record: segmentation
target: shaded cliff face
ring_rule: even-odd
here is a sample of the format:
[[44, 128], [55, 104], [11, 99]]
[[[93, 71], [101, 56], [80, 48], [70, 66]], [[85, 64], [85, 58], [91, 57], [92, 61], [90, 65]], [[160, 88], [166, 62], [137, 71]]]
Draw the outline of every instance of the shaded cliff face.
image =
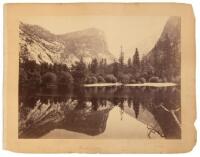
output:
[[31, 25], [20, 23], [19, 29], [20, 45], [20, 61], [22, 62], [26, 59], [31, 60], [35, 60], [37, 64], [43, 63], [47, 63], [51, 64], [58, 63], [66, 64], [69, 66], [77, 61], [79, 61], [82, 56], [85, 62], [90, 62], [94, 58], [100, 59], [103, 58], [107, 58], [108, 62], [113, 60], [113, 55], [109, 52], [104, 33], [98, 29], [92, 28], [80, 31], [65, 34], [61, 35], [56, 35], [36, 25]]
[[56, 40], [56, 38], [53, 34], [38, 26], [33, 25], [29, 25], [21, 23], [20, 22], [19, 30], [20, 46], [20, 50], [19, 57], [20, 55], [20, 60], [22, 63], [25, 59], [37, 61], [35, 62], [39, 64], [42, 63], [50, 63], [48, 64], [59, 63], [60, 61], [60, 57], [63, 52], [64, 54], [64, 45]]
[[160, 37], [154, 47], [147, 55], [145, 59], [154, 67], [156, 75], [162, 78], [166, 78], [168, 81], [172, 81], [175, 79], [179, 81], [180, 81], [180, 73], [181, 53], [181, 18], [179, 17], [170, 17], [167, 22]]

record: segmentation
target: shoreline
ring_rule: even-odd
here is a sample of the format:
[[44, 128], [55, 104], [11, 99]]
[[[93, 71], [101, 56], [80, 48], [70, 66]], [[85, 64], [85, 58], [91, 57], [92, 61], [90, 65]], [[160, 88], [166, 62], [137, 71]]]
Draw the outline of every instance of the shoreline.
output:
[[119, 86], [134, 87], [141, 87], [145, 86], [154, 87], [168, 87], [177, 86], [177, 84], [169, 82], [165, 82], [167, 83], [141, 83], [131, 84], [115, 83], [102, 83], [88, 84], [84, 84], [83, 87], [104, 87]]

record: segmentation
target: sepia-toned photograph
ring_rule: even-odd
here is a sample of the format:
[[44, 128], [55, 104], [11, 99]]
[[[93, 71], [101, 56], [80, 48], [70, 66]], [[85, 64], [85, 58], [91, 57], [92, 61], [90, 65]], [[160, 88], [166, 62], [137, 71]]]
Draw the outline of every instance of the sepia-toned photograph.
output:
[[191, 5], [169, 3], [161, 4], [157, 3], [153, 4], [139, 3], [122, 4], [77, 3], [75, 4], [5, 4], [4, 9], [4, 143], [4, 148], [11, 151], [27, 153], [181, 153], [191, 151], [196, 144], [196, 130], [194, 124], [196, 118], [195, 85], [195, 19]]
[[164, 139], [181, 139], [181, 119], [180, 84], [181, 42], [180, 38], [181, 32], [181, 18], [174, 16], [159, 16], [155, 17], [151, 16], [129, 16], [101, 17], [93, 16], [85, 17], [81, 16], [79, 17], [35, 17], [21, 20], [19, 24], [19, 100], [19, 126], [18, 134], [19, 138], [84, 138], [122, 138], [145, 139], [163, 138]]

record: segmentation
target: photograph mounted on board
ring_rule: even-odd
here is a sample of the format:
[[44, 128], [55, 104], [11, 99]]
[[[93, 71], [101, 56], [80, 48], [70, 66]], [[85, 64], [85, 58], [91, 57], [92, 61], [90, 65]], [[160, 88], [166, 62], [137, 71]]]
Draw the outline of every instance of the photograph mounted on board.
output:
[[[5, 56], [6, 67], [5, 76], [10, 79], [5, 81], [6, 105], [5, 110], [6, 114], [4, 118], [6, 126], [10, 131], [4, 141], [17, 151], [16, 147], [11, 144], [10, 134], [21, 146], [20, 152], [42, 152], [42, 148], [47, 150], [43, 152], [117, 152], [123, 153], [134, 152], [183, 152], [192, 149], [196, 136], [194, 127], [195, 113], [194, 72], [195, 68], [194, 29], [193, 13], [190, 5], [158, 4], [151, 5], [147, 4], [136, 5], [132, 4], [61, 4], [44, 4], [40, 6], [36, 4], [7, 4], [5, 8], [6, 17]], [[41, 151], [33, 148], [41, 142], [49, 144], [41, 146]], [[56, 151], [59, 140], [63, 140], [63, 147]], [[37, 8], [38, 12], [28, 11], [27, 8]], [[117, 139], [116, 149], [108, 148], [114, 144]], [[7, 116], [12, 110], [13, 118]], [[145, 143], [147, 150], [141, 148]], [[14, 97], [10, 99], [11, 90]], [[15, 121], [12, 127], [10, 121]], [[117, 9], [111, 12], [112, 7]], [[121, 11], [122, 6], [126, 11]], [[83, 10], [86, 6], [88, 11]], [[51, 8], [52, 12], [47, 11]], [[184, 145], [187, 140], [188, 144]], [[107, 148], [103, 147], [104, 143]]]
[[181, 42], [180, 38], [181, 32], [181, 17], [150, 17], [152, 16], [137, 17], [133, 16], [129, 17], [103, 17], [88, 17], [43, 17], [29, 18], [20, 22], [19, 27], [20, 48], [19, 53], [19, 138], [143, 138], [147, 139], [156, 138], [163, 138], [168, 139], [181, 138], [181, 123], [180, 84]]

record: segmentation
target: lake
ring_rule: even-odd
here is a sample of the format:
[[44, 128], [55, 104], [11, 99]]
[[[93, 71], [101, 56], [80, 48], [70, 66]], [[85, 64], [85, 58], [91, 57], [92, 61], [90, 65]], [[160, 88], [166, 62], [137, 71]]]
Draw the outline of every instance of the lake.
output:
[[19, 138], [25, 138], [62, 139], [79, 139], [83, 138], [88, 139], [107, 139], [112, 138], [131, 139], [155, 139], [159, 138], [172, 139], [181, 139], [181, 113], [180, 90], [179, 86], [160, 87], [142, 86], [121, 86], [103, 87], [99, 87], [93, 87], [71, 88], [67, 90], [34, 88], [30, 89], [20, 89], [19, 94]]

